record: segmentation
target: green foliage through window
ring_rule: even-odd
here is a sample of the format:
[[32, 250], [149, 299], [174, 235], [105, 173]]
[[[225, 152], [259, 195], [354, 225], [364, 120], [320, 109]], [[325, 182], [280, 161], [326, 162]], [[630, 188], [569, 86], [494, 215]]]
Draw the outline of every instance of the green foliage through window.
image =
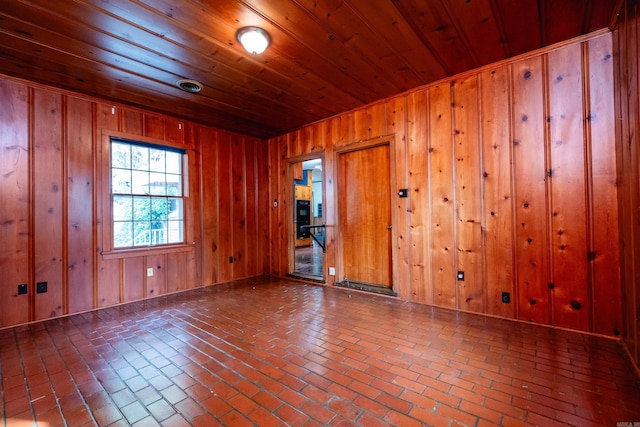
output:
[[114, 248], [125, 248], [184, 243], [184, 210], [182, 169], [184, 152], [173, 149], [116, 139], [111, 140], [111, 184]]

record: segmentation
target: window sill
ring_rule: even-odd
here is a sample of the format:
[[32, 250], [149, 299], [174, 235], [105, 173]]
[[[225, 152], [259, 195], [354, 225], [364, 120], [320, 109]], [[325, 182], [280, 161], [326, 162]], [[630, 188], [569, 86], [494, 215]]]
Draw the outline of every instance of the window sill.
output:
[[193, 245], [185, 244], [157, 246], [151, 247], [137, 248], [133, 249], [131, 248], [101, 252], [101, 256], [106, 260], [118, 259], [136, 257], [171, 253], [190, 252], [194, 251], [195, 243]]

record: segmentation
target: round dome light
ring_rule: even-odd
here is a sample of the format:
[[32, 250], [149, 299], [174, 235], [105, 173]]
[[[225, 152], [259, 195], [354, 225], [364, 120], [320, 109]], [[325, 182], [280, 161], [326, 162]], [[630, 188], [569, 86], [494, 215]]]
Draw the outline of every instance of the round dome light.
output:
[[258, 27], [244, 27], [237, 31], [237, 39], [249, 53], [256, 55], [260, 54], [266, 50], [270, 43], [270, 37], [266, 31]]

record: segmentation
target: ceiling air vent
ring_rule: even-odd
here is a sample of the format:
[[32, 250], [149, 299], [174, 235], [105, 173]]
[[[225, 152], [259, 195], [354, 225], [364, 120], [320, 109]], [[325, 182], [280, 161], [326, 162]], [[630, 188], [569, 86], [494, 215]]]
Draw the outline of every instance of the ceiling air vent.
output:
[[201, 91], [203, 86], [200, 82], [194, 80], [186, 79], [181, 79], [176, 82], [176, 86], [180, 89], [186, 92], [192, 93], [196, 93]]

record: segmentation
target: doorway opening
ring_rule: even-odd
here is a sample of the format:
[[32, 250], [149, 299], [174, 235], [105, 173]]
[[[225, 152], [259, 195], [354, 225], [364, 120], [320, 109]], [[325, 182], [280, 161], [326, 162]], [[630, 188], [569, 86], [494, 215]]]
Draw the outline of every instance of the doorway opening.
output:
[[324, 254], [326, 250], [323, 205], [323, 166], [321, 157], [292, 164], [294, 172], [294, 196], [293, 223], [294, 258], [292, 274], [314, 280], [324, 280]]

